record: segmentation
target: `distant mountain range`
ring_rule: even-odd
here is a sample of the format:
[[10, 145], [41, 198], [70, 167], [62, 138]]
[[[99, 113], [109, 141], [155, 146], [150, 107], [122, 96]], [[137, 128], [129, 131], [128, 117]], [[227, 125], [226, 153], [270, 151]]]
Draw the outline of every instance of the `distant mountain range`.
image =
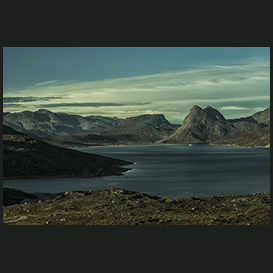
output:
[[77, 135], [63, 136], [56, 137], [51, 140], [50, 143], [59, 145], [64, 146], [79, 146], [102, 145], [107, 144], [114, 145], [130, 144], [134, 143], [143, 144], [153, 143], [163, 138], [170, 136], [181, 125], [174, 125], [168, 122], [165, 117], [161, 114], [156, 114], [154, 115], [142, 115], [140, 116], [127, 118], [118, 125], [113, 127], [81, 134]]
[[236, 119], [227, 119], [216, 109], [209, 106], [203, 109], [196, 105], [194, 105], [184, 120], [182, 126], [170, 123], [162, 114], [144, 115], [122, 119], [97, 116], [82, 117], [78, 115], [70, 115], [62, 113], [54, 113], [44, 109], [39, 110], [35, 112], [26, 111], [19, 113], [4, 113], [3, 123], [10, 126], [38, 139], [41, 138], [52, 144], [67, 147], [77, 147], [97, 145], [149, 144], [154, 143], [161, 144], [200, 143], [211, 143], [230, 139], [240, 135], [267, 127], [270, 123], [270, 107], [253, 115]]
[[176, 130], [173, 134], [166, 138], [156, 142], [157, 143], [165, 144], [170, 143], [174, 144], [183, 143], [210, 143], [224, 140], [236, 137], [237, 136], [249, 132], [264, 128], [270, 123], [270, 107], [269, 107], [263, 111], [256, 113], [251, 116], [244, 118], [230, 120], [226, 120], [222, 114], [217, 110], [209, 106], [203, 109], [198, 106], [194, 106], [186, 117], [181, 127]]
[[85, 153], [78, 151], [55, 146], [47, 143], [43, 141], [32, 138], [7, 126], [3, 125], [3, 177], [6, 178], [10, 177], [14, 178], [29, 177], [44, 177], [48, 176], [65, 177], [90, 177], [121, 174], [128, 169], [118, 167], [123, 165], [134, 164], [131, 162], [93, 154]]
[[49, 111], [45, 109], [41, 109], [34, 112], [29, 111], [25, 111], [17, 113], [8, 113], [10, 112], [3, 113], [3, 124], [21, 132], [25, 133], [34, 137], [39, 137], [47, 139], [50, 139], [59, 135], [66, 135], [79, 134], [84, 132], [88, 132], [102, 129], [115, 126], [121, 123], [124, 120], [115, 117], [89, 116], [83, 117], [79, 115], [72, 115], [64, 113], [56, 113]]

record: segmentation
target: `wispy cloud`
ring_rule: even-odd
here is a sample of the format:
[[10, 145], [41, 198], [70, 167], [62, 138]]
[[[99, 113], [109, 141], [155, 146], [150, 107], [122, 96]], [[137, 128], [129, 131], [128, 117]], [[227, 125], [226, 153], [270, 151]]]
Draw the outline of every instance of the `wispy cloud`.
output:
[[60, 103], [44, 104], [40, 104], [39, 106], [44, 108], [50, 108], [55, 107], [53, 108], [60, 107], [99, 107], [118, 106], [133, 106], [146, 105], [151, 103], [152, 102], [134, 103], [109, 103], [105, 102], [101, 103], [95, 102], [96, 103], [88, 102], [86, 103]]
[[7, 104], [3, 105], [3, 112], [5, 112], [5, 109], [12, 108], [13, 109], [20, 108], [24, 108], [24, 104], [18, 103], [14, 104]]
[[63, 97], [3, 97], [3, 102], [4, 104], [9, 103], [25, 102], [42, 101], [46, 101], [58, 99], [63, 99]]
[[[203, 67], [189, 70], [177, 71], [172, 71], [155, 74], [98, 81], [80, 82], [63, 82], [55, 80], [39, 83], [32, 87], [21, 91], [15, 95], [19, 98], [27, 97], [24, 102], [26, 103], [20, 107], [23, 109], [52, 108], [73, 113], [84, 114], [91, 114], [118, 115], [122, 118], [137, 114], [154, 113], [163, 113], [169, 120], [182, 121], [185, 116], [191, 107], [196, 104], [202, 107], [209, 105], [227, 112], [228, 118], [232, 118], [240, 110], [246, 114], [252, 109], [260, 107], [268, 107], [270, 96], [270, 64], [269, 60], [262, 58], [253, 58], [255, 59], [242, 60], [240, 63], [232, 62], [225, 64]], [[34, 98], [38, 98], [36, 94], [47, 94], [48, 104], [38, 104]], [[4, 108], [6, 103], [15, 103], [16, 99], [12, 100], [13, 94], [9, 93], [9, 97], [4, 98]], [[58, 102], [55, 101], [56, 97], [60, 98]], [[23, 101], [17, 100], [18, 104]]]
[[220, 110], [245, 110], [248, 108], [243, 107], [233, 106], [224, 106], [219, 109]]
[[45, 81], [35, 84], [35, 86], [42, 86], [52, 84], [58, 82], [58, 80], [52, 80], [48, 81]]

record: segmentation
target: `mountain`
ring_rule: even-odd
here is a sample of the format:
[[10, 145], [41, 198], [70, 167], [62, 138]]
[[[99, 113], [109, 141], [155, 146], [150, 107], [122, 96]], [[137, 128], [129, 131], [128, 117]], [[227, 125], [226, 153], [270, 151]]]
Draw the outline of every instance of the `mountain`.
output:
[[168, 122], [164, 116], [165, 115], [160, 114], [148, 115], [149, 114], [135, 117], [126, 118], [125, 120], [118, 125], [113, 127], [81, 134], [77, 135], [65, 136], [60, 136], [52, 139], [52, 143], [57, 145], [76, 146], [93, 145], [110, 144], [114, 144], [145, 143], [152, 143], [166, 137], [170, 136], [180, 125], [174, 125]]
[[228, 121], [232, 123], [237, 122], [244, 121], [251, 122], [255, 122], [262, 123], [268, 125], [270, 125], [270, 105], [269, 107], [262, 111], [260, 111], [248, 117], [236, 119], [229, 119]]
[[250, 117], [236, 120], [226, 120], [222, 114], [217, 110], [209, 106], [203, 109], [196, 105], [190, 110], [190, 113], [186, 117], [181, 127], [176, 130], [172, 135], [166, 138], [156, 142], [157, 143], [174, 143], [172, 144], [181, 143], [207, 143], [225, 140], [226, 139], [233, 138], [239, 135], [259, 129], [266, 127], [267, 125], [263, 123], [257, 122], [254, 117], [260, 120], [266, 120], [270, 119], [268, 110], [265, 113], [255, 116], [255, 114]]
[[240, 147], [259, 148], [270, 148], [270, 126], [267, 126], [267, 127], [247, 133], [238, 136], [234, 138], [223, 141], [212, 143], [214, 145], [235, 145]]
[[251, 117], [257, 121], [257, 122], [267, 124], [265, 125], [270, 125], [270, 107], [269, 107], [264, 110], [256, 113], [251, 116]]
[[211, 107], [212, 106], [206, 106], [208, 107], [204, 108], [204, 112], [205, 110], [213, 119], [220, 120], [226, 120], [222, 114], [217, 110]]
[[120, 174], [129, 169], [121, 168], [119, 166], [131, 164], [131, 162], [97, 155], [93, 154], [89, 154], [74, 150], [59, 147], [51, 145], [43, 141], [32, 138], [7, 126], [3, 125], [3, 177], [42, 177], [49, 176], [66, 177], [90, 177], [107, 175]]
[[29, 111], [25, 111], [17, 113], [8, 113], [10, 112], [3, 113], [3, 124], [4, 124], [14, 129], [22, 132], [28, 135], [36, 138], [36, 136], [49, 139], [59, 135], [66, 135], [77, 134], [106, 128], [118, 125], [124, 120], [114, 117], [91, 116], [83, 117], [79, 115], [72, 115], [64, 113], [56, 113], [49, 111], [45, 109], [41, 109], [34, 112]]

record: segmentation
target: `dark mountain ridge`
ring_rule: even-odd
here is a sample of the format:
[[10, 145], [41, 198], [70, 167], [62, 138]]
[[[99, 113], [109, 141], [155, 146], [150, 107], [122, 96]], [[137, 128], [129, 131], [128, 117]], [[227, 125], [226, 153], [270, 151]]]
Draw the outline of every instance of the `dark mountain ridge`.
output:
[[14, 177], [43, 177], [47, 176], [52, 177], [89, 177], [119, 174], [129, 169], [121, 168], [119, 166], [131, 164], [133, 163], [122, 160], [106, 157], [93, 154], [89, 154], [74, 150], [53, 146], [43, 141], [34, 139], [22, 133], [3, 125], [3, 178]]

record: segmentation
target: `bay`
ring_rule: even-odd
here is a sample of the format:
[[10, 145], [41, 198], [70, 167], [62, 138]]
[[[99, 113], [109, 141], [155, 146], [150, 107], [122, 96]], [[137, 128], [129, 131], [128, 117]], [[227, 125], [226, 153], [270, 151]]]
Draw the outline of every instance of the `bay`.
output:
[[168, 197], [174, 199], [185, 197], [202, 196], [209, 196], [233, 194], [241, 194], [270, 192], [270, 149], [246, 148], [240, 148], [233, 146], [216, 146], [205, 144], [199, 144], [191, 146], [184, 144], [170, 144], [166, 145], [143, 145], [121, 146], [100, 146], [76, 149], [84, 152], [97, 154], [122, 159], [134, 162], [134, 165], [125, 166], [133, 169], [120, 176], [108, 176], [92, 178], [50, 178], [14, 179], [4, 180], [3, 186], [22, 190], [30, 193], [39, 192], [45, 192], [56, 193], [74, 190], [93, 190], [113, 187], [145, 193], [162, 197]]

